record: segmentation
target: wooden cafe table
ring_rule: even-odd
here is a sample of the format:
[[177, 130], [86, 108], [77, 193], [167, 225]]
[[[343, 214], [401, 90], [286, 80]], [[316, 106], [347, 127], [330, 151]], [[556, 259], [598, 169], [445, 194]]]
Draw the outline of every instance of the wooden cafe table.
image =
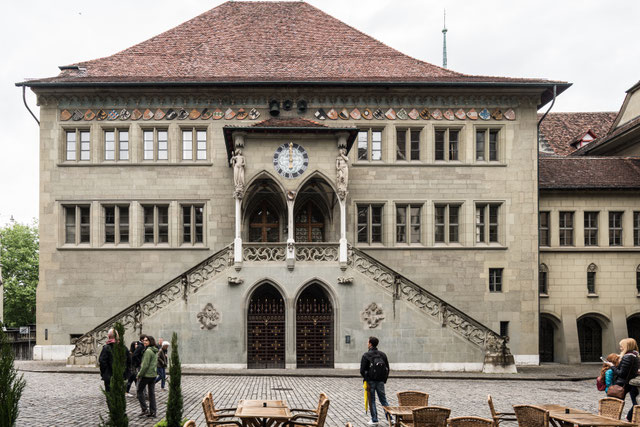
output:
[[624, 427], [636, 427], [636, 424], [631, 423], [624, 420], [618, 420], [593, 414], [586, 411], [572, 408], [561, 405], [551, 404], [544, 405], [536, 405], [549, 411], [550, 422], [557, 427], [561, 427], [571, 425], [583, 427], [586, 426], [594, 426], [613, 427], [617, 426]]
[[243, 426], [250, 427], [263, 427], [280, 426], [294, 416], [284, 401], [280, 400], [240, 400], [235, 413], [235, 417], [239, 418], [242, 422]]
[[[403, 417], [412, 416], [412, 410], [423, 406], [384, 406], [383, 408], [386, 414], [388, 414], [388, 418], [390, 426], [391, 427], [394, 425], [398, 426]], [[393, 424], [390, 417], [391, 416], [395, 417], [395, 421]]]

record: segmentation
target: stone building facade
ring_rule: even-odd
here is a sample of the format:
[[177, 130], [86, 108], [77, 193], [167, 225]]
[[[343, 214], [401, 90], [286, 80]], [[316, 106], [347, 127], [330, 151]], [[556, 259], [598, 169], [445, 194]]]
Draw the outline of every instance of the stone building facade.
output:
[[[378, 336], [395, 369], [514, 370], [514, 364], [538, 364], [538, 176], [537, 110], [570, 85], [562, 82], [464, 75], [409, 58], [303, 2], [228, 2], [167, 32], [110, 57], [62, 67], [60, 76], [23, 82], [37, 93], [41, 112], [40, 155], [40, 281], [37, 297], [37, 357], [68, 358], [73, 363], [91, 363], [114, 320], [125, 323], [128, 342], [141, 332], [166, 337], [176, 330], [188, 352], [181, 357], [187, 364], [232, 367], [355, 367], [370, 335]], [[326, 41], [335, 38], [346, 41], [339, 51]], [[252, 45], [235, 42], [252, 39]]]

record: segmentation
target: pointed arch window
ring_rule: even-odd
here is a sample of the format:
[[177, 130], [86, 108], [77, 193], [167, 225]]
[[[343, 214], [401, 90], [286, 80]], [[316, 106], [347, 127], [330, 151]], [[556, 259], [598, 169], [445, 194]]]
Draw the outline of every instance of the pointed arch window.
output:
[[597, 266], [593, 263], [592, 263], [588, 266], [587, 271], [587, 285], [588, 295], [596, 295], [596, 280]]
[[314, 203], [309, 201], [298, 210], [295, 217], [295, 238], [296, 242], [324, 242], [324, 217], [318, 207]]
[[636, 269], [636, 290], [639, 297], [640, 295], [640, 265], [638, 265]]
[[549, 272], [547, 265], [543, 263], [541, 263], [539, 267], [539, 292], [540, 296], [548, 296], [548, 270]]
[[276, 210], [264, 199], [255, 209], [250, 217], [249, 234], [249, 241], [254, 242], [278, 242], [280, 237], [279, 228], [279, 218]]

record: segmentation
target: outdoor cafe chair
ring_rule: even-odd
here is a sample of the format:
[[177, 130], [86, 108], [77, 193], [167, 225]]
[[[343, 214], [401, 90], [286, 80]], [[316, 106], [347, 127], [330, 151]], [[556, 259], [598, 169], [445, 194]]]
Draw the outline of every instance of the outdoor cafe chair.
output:
[[464, 417], [455, 417], [449, 419], [449, 427], [490, 427], [494, 426], [494, 421], [490, 419], [472, 416], [468, 416]]
[[622, 400], [612, 397], [607, 397], [599, 400], [598, 415], [613, 419], [619, 420], [621, 416], [625, 402]]
[[318, 404], [316, 408], [314, 409], [308, 409], [294, 408], [289, 410], [292, 412], [302, 412], [309, 413], [309, 417], [313, 417], [317, 418], [319, 416], [321, 408], [323, 402], [328, 399], [327, 395], [324, 393], [320, 393]]
[[202, 405], [207, 426], [220, 426], [224, 427], [237, 426], [243, 426], [239, 421], [228, 419], [233, 417], [233, 414], [223, 414], [226, 412], [235, 412], [236, 408], [225, 408], [216, 410], [211, 391], [203, 398]]
[[[320, 405], [320, 407], [317, 416], [315, 415], [298, 414], [293, 416], [290, 420], [283, 424], [283, 427], [305, 426], [316, 427], [323, 427], [326, 420], [330, 402], [330, 401], [325, 395], [325, 398]], [[301, 421], [305, 419], [309, 421]]]
[[196, 424], [194, 420], [188, 420], [184, 425], [183, 427], [196, 427]]
[[400, 424], [401, 426], [422, 427], [446, 427], [448, 418], [451, 411], [449, 408], [434, 406], [423, 407], [417, 408], [412, 411], [413, 415], [413, 420], [411, 421], [402, 420]]
[[637, 405], [633, 407], [632, 418], [631, 422], [636, 424], [640, 425], [640, 405]]
[[[429, 394], [424, 392], [416, 391], [403, 391], [397, 393], [398, 402], [399, 406], [428, 406]], [[408, 422], [412, 422], [412, 415], [404, 416], [403, 419]]]
[[498, 426], [500, 422], [505, 421], [516, 421], [516, 417], [514, 412], [496, 412], [493, 402], [492, 397], [489, 393], [488, 398], [488, 404], [494, 424]]
[[549, 427], [549, 412], [542, 408], [532, 405], [515, 405], [513, 406], [519, 427]]

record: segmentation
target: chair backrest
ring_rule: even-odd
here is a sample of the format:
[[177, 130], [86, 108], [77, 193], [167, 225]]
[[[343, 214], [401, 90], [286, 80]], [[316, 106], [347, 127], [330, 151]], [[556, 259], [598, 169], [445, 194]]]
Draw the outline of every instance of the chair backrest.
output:
[[490, 419], [483, 418], [472, 416], [465, 417], [455, 417], [449, 419], [449, 427], [491, 427], [494, 425], [494, 421]]
[[324, 393], [320, 393], [319, 398], [318, 404], [315, 412], [319, 414], [321, 407], [324, 401], [328, 399], [327, 395]]
[[325, 394], [325, 398], [324, 400], [320, 406], [320, 408], [318, 412], [318, 417], [315, 425], [318, 427], [323, 427], [325, 423], [327, 417], [330, 401]]
[[488, 398], [488, 404], [491, 414], [492, 417], [495, 422], [497, 422], [499, 418], [498, 414], [496, 413], [492, 398], [492, 397], [489, 393]]
[[206, 422], [211, 422], [216, 421], [217, 418], [214, 404], [211, 391], [203, 398], [202, 405], [204, 414]]
[[532, 405], [515, 405], [513, 406], [519, 427], [549, 427], [549, 412], [543, 408]]
[[620, 419], [625, 402], [619, 399], [611, 397], [607, 397], [599, 400], [599, 410], [598, 414], [605, 417], [614, 419], [618, 420]]
[[352, 427], [352, 424], [349, 422], [347, 422], [345, 426], [346, 427]]
[[196, 427], [196, 424], [194, 420], [188, 420], [184, 425], [184, 427]]
[[397, 395], [399, 406], [428, 406], [428, 402], [429, 394], [424, 392], [416, 391], [404, 391], [396, 393]]
[[434, 406], [424, 407], [417, 408], [412, 411], [413, 417], [413, 427], [446, 427], [448, 418], [451, 411], [449, 408]]
[[637, 405], [633, 407], [632, 417], [632, 421], [630, 422], [640, 425], [640, 405]]

